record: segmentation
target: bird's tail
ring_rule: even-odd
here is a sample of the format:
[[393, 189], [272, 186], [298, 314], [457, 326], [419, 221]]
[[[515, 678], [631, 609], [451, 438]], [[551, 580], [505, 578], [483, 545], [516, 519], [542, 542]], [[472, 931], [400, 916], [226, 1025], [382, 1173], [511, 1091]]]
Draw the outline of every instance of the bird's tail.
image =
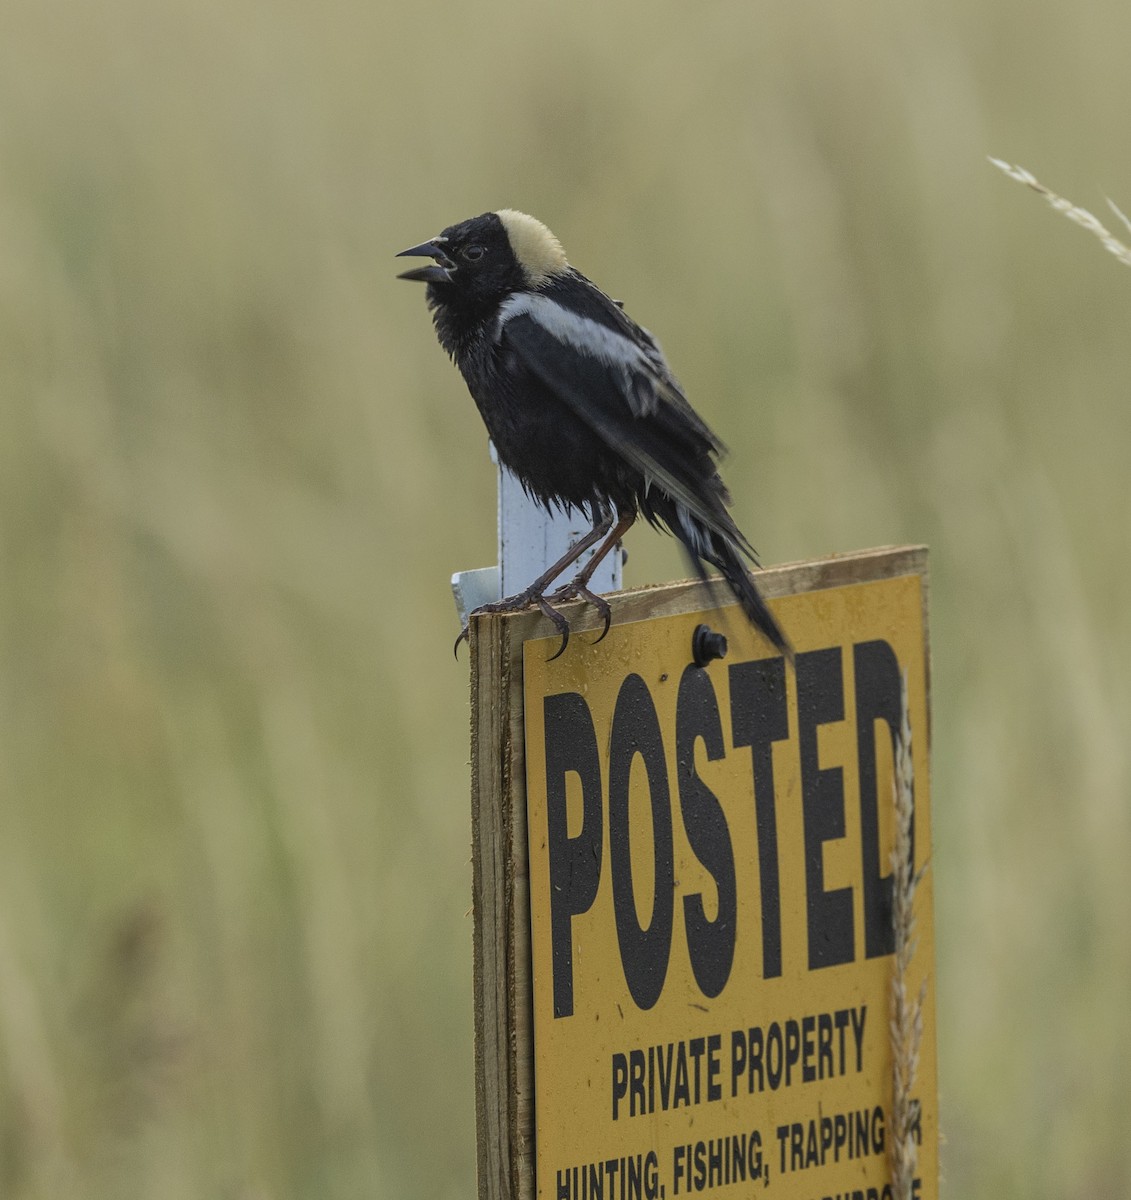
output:
[[736, 543], [725, 535], [712, 531], [709, 536], [709, 543], [700, 552], [705, 560], [718, 569], [734, 594], [747, 619], [780, 651], [792, 661], [794, 657], [793, 647], [763, 599], [753, 581], [748, 565]]
[[720, 480], [715, 476], [718, 489], [710, 521], [704, 519], [700, 512], [693, 512], [685, 503], [664, 494], [650, 496], [645, 514], [650, 520], [663, 522], [682, 543], [700, 576], [706, 579], [705, 562], [719, 570], [751, 624], [792, 662], [794, 658], [793, 646], [764, 601], [751, 577], [750, 564], [758, 565], [755, 553], [724, 507], [726, 496]]

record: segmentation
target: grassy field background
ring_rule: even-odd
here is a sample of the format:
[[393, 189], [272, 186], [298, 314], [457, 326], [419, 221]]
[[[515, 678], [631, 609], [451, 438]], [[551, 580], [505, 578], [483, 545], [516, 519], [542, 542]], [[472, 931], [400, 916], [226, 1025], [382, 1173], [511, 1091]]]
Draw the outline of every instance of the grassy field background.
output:
[[[1131, 8], [1124, 3], [699, 3], [266, 4], [263, 0], [5, 0], [0, 32], [0, 1195], [7, 1200], [109, 1197], [454, 1200], [474, 1192], [466, 663], [454, 664], [450, 572], [494, 561], [494, 482], [477, 413], [432, 338], [419, 290], [394, 281], [394, 252], [465, 216], [509, 204], [545, 218], [574, 258], [658, 334], [696, 404], [733, 449], [727, 472], [739, 520], [769, 563], [906, 540], [932, 546], [940, 1073], [946, 1197], [1068, 1200], [1131, 1195], [1131, 616], [1130, 271], [984, 160], [999, 154], [1098, 212], [1104, 192], [1130, 206]], [[630, 538], [630, 582], [683, 576], [671, 542], [641, 531]]]

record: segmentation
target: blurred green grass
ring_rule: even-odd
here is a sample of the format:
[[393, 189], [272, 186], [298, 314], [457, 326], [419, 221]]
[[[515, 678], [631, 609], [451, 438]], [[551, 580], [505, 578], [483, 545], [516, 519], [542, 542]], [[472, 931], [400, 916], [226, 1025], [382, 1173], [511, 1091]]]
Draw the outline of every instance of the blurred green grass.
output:
[[[494, 486], [478, 415], [433, 341], [419, 293], [394, 282], [393, 252], [466, 215], [508, 204], [537, 213], [559, 233], [572, 257], [657, 332], [693, 399], [735, 451], [727, 467], [739, 518], [768, 563], [911, 539], [932, 546], [938, 935], [944, 1195], [1112, 1198], [1130, 1193], [1131, 955], [1128, 560], [1131, 350], [1125, 334], [1131, 278], [1086, 237], [984, 163], [988, 152], [1022, 163], [1078, 203], [1131, 202], [1131, 172], [1120, 154], [1131, 90], [1126, 61], [1131, 11], [1111, 0], [1035, 10], [1026, 4], [698, 5], [402, 5], [10, 0], [0, 21], [0, 1194], [5, 1197], [466, 1197], [473, 1187], [466, 665], [453, 665], [449, 572], [493, 561]], [[683, 575], [673, 546], [644, 532], [630, 539], [632, 581]]]

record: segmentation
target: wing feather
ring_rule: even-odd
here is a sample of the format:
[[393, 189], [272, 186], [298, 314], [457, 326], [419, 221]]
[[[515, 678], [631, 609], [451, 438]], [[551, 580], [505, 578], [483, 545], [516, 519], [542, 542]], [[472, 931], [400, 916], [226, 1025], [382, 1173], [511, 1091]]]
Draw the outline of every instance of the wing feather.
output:
[[[527, 293], [508, 304], [501, 315], [498, 336], [503, 348], [515, 354], [525, 367], [648, 482], [656, 484], [716, 532], [731, 538], [738, 532], [724, 506], [725, 492], [712, 463], [722, 446], [694, 411], [669, 371], [652, 338], [644, 345], [612, 329], [579, 315], [545, 297]], [[710, 495], [709, 480], [717, 481], [718, 495]]]

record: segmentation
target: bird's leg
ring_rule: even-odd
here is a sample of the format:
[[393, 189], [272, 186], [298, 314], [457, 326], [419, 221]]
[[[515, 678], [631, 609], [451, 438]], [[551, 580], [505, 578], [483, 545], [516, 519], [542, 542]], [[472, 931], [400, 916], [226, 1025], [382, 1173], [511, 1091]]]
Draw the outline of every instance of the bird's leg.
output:
[[[568, 622], [548, 601], [545, 593], [550, 584], [592, 546], [601, 540], [609, 531], [613, 523], [613, 516], [609, 514], [601, 519], [592, 529], [544, 572], [525, 590], [515, 595], [477, 608], [470, 615], [519, 611], [535, 603], [551, 622], [562, 639], [562, 644], [549, 661], [561, 655], [568, 644], [570, 633]], [[456, 640], [453, 649], [458, 656], [459, 645], [469, 637], [470, 622], [464, 626]], [[597, 553], [602, 556], [608, 551], [603, 546]]]
[[557, 603], [577, 598], [582, 599], [594, 606], [604, 621], [604, 629], [594, 644], [601, 641], [607, 634], [611, 625], [611, 607], [604, 598], [590, 591], [588, 583], [600, 563], [619, 542], [635, 521], [635, 513], [620, 518], [605, 540], [590, 559], [571, 581], [550, 595], [549, 599]]

